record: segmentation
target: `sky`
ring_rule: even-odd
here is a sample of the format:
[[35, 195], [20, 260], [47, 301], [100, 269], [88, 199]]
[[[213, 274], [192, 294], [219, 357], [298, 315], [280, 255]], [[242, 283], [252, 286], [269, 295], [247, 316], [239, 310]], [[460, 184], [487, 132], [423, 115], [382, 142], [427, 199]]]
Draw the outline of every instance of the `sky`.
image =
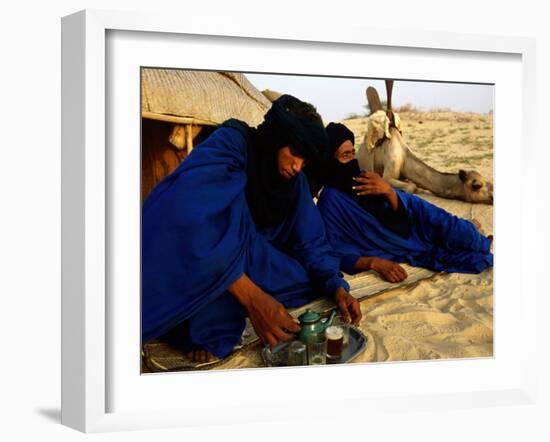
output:
[[[386, 99], [385, 85], [383, 80], [368, 79], [342, 78], [266, 74], [252, 74], [244, 73], [254, 86], [260, 90], [269, 89], [293, 95], [316, 106], [318, 111], [326, 122], [343, 120], [352, 113], [361, 115], [365, 113], [366, 96], [365, 92], [368, 86], [374, 86], [377, 90], [382, 101]], [[493, 85], [395, 80], [393, 88], [392, 101], [393, 108], [409, 103], [416, 107], [426, 111], [436, 108], [449, 108], [454, 111], [466, 112], [487, 113], [493, 109]]]

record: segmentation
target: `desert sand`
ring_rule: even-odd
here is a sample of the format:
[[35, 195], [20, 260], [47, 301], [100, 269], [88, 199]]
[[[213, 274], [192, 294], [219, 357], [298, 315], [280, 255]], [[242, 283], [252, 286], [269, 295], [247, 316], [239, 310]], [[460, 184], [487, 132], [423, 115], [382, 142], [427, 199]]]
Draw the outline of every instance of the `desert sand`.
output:
[[[459, 358], [488, 357], [493, 356], [493, 269], [479, 275], [434, 273], [422, 270], [418, 272], [418, 276], [397, 286], [387, 283], [377, 292], [360, 301], [363, 317], [359, 327], [368, 337], [367, 349], [353, 363]], [[403, 136], [415, 154], [430, 165], [442, 171], [455, 172], [461, 168], [477, 170], [488, 179], [493, 180], [493, 135], [492, 115], [469, 114], [445, 112], [401, 113]], [[476, 218], [481, 224], [485, 234], [493, 234], [493, 207], [485, 204], [472, 204], [435, 197], [425, 190], [417, 195], [457, 215], [469, 219]], [[235, 352], [223, 362], [214, 365], [211, 369], [228, 369], [264, 366], [259, 352], [263, 346], [257, 341]], [[356, 135], [356, 148], [362, 142], [367, 123], [364, 118], [343, 121]], [[380, 285], [380, 279], [375, 273], [369, 276], [372, 286]], [[414, 269], [406, 265], [409, 274], [414, 273]]]
[[[418, 157], [433, 167], [443, 172], [455, 172], [461, 169], [472, 169], [476, 170], [488, 179], [492, 179], [493, 173], [493, 115], [485, 114], [446, 112], [402, 112], [398, 114], [401, 117], [403, 136], [411, 149]], [[365, 117], [342, 121], [354, 134], [356, 138], [356, 147], [358, 147], [366, 132], [366, 122]]]

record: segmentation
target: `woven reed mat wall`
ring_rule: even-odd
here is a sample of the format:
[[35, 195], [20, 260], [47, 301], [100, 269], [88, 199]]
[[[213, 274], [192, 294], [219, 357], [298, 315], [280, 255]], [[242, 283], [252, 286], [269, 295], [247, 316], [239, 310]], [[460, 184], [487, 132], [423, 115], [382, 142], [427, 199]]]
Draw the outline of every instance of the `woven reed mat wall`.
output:
[[202, 121], [206, 124], [218, 124], [230, 118], [236, 118], [244, 121], [252, 126], [257, 126], [263, 119], [264, 114], [271, 106], [270, 101], [241, 73], [214, 72], [143, 68], [141, 77], [142, 91], [142, 116], [174, 122], [170, 117], [192, 118], [196, 121]]

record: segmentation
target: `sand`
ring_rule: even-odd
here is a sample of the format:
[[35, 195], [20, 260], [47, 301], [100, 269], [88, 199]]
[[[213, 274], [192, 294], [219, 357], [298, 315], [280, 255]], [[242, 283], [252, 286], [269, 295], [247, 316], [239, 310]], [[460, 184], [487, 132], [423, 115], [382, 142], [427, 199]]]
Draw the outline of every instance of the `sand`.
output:
[[439, 275], [432, 279], [420, 282], [416, 287], [409, 289], [401, 289], [382, 295], [383, 299], [371, 299], [361, 303], [363, 318], [359, 327], [370, 338], [366, 351], [354, 362], [393, 361], [471, 357], [487, 357], [493, 355], [493, 320], [492, 269], [480, 276], [474, 275], [450, 274]]
[[[460, 169], [475, 170], [492, 181], [493, 173], [493, 117], [489, 114], [441, 112], [406, 112], [398, 114], [401, 118], [403, 136], [411, 149], [418, 157], [433, 167], [443, 172], [456, 172]], [[365, 117], [341, 121], [353, 131], [356, 139], [356, 148], [361, 144], [367, 128]]]

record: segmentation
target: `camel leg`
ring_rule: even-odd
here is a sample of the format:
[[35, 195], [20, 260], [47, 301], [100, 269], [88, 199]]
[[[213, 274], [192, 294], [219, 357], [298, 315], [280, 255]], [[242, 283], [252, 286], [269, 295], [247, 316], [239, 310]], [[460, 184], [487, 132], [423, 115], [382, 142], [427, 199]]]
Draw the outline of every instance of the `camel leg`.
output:
[[416, 193], [417, 189], [417, 187], [414, 183], [410, 182], [407, 182], [400, 180], [392, 178], [388, 178], [384, 177], [385, 180], [389, 182], [392, 186], [408, 193]]
[[[383, 178], [393, 186], [408, 193], [416, 193], [417, 187], [414, 183], [405, 181], [399, 180], [402, 163], [402, 159], [399, 155], [395, 155], [396, 149], [393, 149], [386, 152], [384, 164]], [[401, 152], [398, 149], [397, 152]]]

